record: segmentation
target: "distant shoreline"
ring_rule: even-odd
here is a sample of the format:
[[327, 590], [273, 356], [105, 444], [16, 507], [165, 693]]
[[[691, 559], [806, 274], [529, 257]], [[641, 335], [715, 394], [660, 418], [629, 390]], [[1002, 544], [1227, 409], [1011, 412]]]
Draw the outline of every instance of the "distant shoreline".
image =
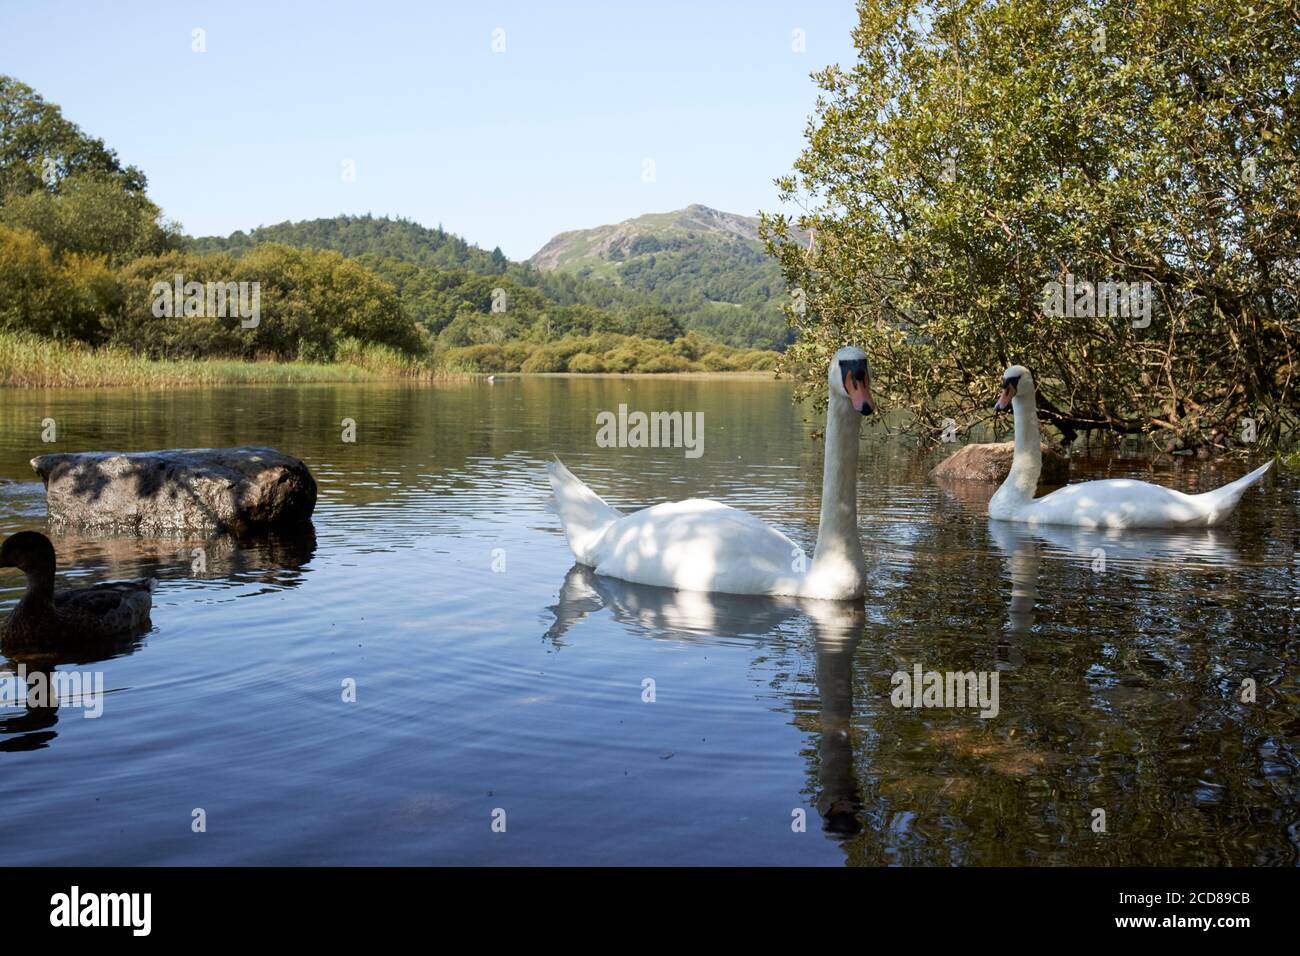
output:
[[[771, 370], [739, 370], [735, 371], [660, 372], [599, 372], [583, 373], [575, 372], [529, 373], [517, 372], [493, 373], [496, 379], [545, 378], [602, 379], [625, 379], [629, 378], [662, 380], [667, 379], [724, 379], [777, 380], [778, 374]], [[486, 379], [489, 375], [475, 372], [462, 377], [480, 379]]]
[[[294, 361], [222, 359], [217, 357], [193, 359], [150, 359], [120, 347], [93, 348], [75, 343], [0, 334], [0, 388], [174, 388], [204, 386], [318, 384], [342, 384], [376, 382], [406, 382], [417, 384], [487, 380], [489, 373], [440, 367], [384, 349], [362, 350], [353, 362], [318, 363]], [[772, 380], [776, 374], [769, 370], [734, 371], [608, 372], [507, 372], [493, 373], [497, 381], [536, 377], [557, 378], [737, 379]]]

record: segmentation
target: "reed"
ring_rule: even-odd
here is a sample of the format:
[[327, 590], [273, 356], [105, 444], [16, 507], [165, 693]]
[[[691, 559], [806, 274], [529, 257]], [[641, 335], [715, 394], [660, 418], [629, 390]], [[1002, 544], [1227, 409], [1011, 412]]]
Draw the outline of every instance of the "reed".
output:
[[71, 387], [150, 386], [154, 387], [233, 384], [288, 384], [322, 382], [353, 382], [377, 379], [410, 379], [426, 381], [452, 377], [448, 373], [389, 348], [352, 342], [341, 342], [335, 362], [323, 363], [293, 361], [247, 361], [217, 358], [153, 360], [118, 346], [91, 347], [74, 341], [50, 340], [23, 333], [0, 331], [0, 386], [49, 388]]

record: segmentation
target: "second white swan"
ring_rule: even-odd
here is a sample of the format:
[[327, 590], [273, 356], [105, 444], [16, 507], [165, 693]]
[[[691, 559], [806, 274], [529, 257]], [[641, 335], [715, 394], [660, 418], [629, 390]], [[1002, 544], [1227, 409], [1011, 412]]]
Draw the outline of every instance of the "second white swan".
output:
[[1039, 525], [1070, 525], [1091, 528], [1183, 528], [1208, 527], [1220, 523], [1233, 512], [1245, 491], [1268, 471], [1271, 461], [1237, 480], [1212, 491], [1194, 495], [1142, 481], [1126, 479], [1098, 480], [1071, 484], [1035, 500], [1034, 495], [1041, 467], [1040, 438], [1033, 377], [1027, 368], [1016, 365], [1004, 371], [1003, 388], [995, 409], [1014, 408], [1014, 457], [1009, 475], [989, 502], [989, 518]]
[[862, 597], [866, 569], [858, 534], [856, 488], [861, 418], [876, 411], [866, 353], [848, 346], [835, 353], [828, 370], [828, 400], [823, 484], [819, 532], [811, 563], [789, 537], [746, 512], [711, 500], [695, 499], [661, 504], [627, 515], [609, 506], [557, 460], [548, 465], [557, 508], [571, 550], [578, 563], [595, 568], [596, 573], [635, 583], [695, 591], [844, 600]]

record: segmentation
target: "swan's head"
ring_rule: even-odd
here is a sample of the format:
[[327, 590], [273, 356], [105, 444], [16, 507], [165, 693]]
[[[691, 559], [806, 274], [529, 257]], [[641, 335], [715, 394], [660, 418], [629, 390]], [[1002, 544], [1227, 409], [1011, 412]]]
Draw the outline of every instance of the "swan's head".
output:
[[838, 396], [851, 403], [853, 408], [865, 416], [875, 412], [875, 401], [871, 392], [871, 373], [865, 352], [858, 347], [848, 346], [839, 350], [832, 359], [828, 372], [828, 382], [832, 399]]
[[1006, 369], [1003, 374], [1002, 381], [1003, 386], [1002, 391], [994, 406], [996, 411], [1004, 411], [1011, 407], [1012, 401], [1018, 397], [1027, 397], [1032, 399], [1035, 389], [1033, 377], [1028, 369], [1019, 365], [1014, 365]]
[[48, 569], [52, 574], [55, 564], [55, 552], [50, 540], [41, 533], [30, 531], [21, 531], [6, 539], [0, 549], [0, 567], [12, 567], [26, 572]]

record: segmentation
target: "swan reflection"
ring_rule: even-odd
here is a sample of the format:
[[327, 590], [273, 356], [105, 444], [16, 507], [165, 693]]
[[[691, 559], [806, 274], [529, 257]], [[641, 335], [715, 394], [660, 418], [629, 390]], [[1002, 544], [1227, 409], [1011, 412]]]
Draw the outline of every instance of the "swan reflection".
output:
[[646, 636], [697, 639], [763, 639], [784, 630], [786, 637], [798, 637], [805, 619], [810, 625], [815, 648], [820, 727], [817, 745], [817, 793], [814, 802], [828, 832], [851, 835], [861, 830], [862, 799], [854, 757], [852, 722], [854, 698], [853, 660], [866, 622], [861, 602], [828, 602], [789, 598], [769, 598], [677, 590], [634, 584], [594, 573], [593, 569], [575, 564], [565, 577], [557, 603], [548, 609], [555, 619], [544, 636], [558, 647], [564, 647], [564, 635], [594, 612], [607, 609], [617, 621], [645, 632]]
[[1212, 529], [1163, 530], [1159, 529], [1135, 529], [1121, 530], [1089, 529], [1071, 526], [1029, 526], [990, 519], [988, 525], [991, 539], [1002, 551], [1010, 556], [1034, 545], [1046, 545], [1047, 551], [1060, 557], [1075, 558], [1090, 565], [1102, 559], [1105, 563], [1097, 565], [1099, 570], [1112, 563], [1131, 564], [1139, 563], [1183, 567], [1191, 563], [1229, 568], [1237, 563], [1237, 552], [1230, 536]]
[[135, 653], [147, 639], [149, 631], [84, 641], [74, 648], [53, 648], [11, 647], [0, 641], [0, 753], [43, 749], [57, 737], [56, 726], [62, 709], [72, 708], [84, 717], [98, 717], [103, 711], [103, 670], [87, 666]]
[[1210, 529], [1188, 530], [1135, 529], [1121, 530], [1089, 529], [1071, 526], [1031, 526], [990, 519], [988, 526], [990, 539], [1006, 557], [1011, 590], [1008, 615], [1008, 631], [1013, 634], [1026, 634], [1033, 628], [1041, 564], [1044, 559], [1077, 563], [1097, 574], [1135, 567], [1159, 567], [1185, 569], [1189, 566], [1230, 567], [1237, 563], [1237, 551], [1228, 536]]

